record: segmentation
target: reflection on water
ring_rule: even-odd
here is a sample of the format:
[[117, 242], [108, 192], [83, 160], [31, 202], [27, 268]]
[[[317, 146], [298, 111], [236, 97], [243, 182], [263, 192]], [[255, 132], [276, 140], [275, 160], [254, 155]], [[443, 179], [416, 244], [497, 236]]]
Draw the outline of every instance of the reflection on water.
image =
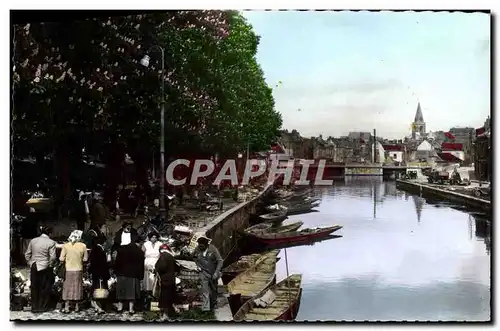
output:
[[[303, 293], [301, 306], [297, 320], [430, 320], [453, 320], [483, 321], [490, 319], [490, 259], [491, 233], [486, 223], [488, 216], [475, 213], [470, 214], [445, 203], [430, 203], [425, 199], [397, 190], [394, 182], [384, 182], [379, 178], [347, 178], [344, 182], [335, 182], [333, 187], [318, 188], [315, 194], [323, 198], [318, 213], [294, 216], [290, 217], [290, 222], [302, 219], [307, 227], [337, 224], [345, 226], [338, 233], [342, 238], [321, 242], [311, 246], [287, 248], [289, 272], [303, 274]], [[278, 279], [284, 278], [287, 274], [283, 251], [278, 266]]]

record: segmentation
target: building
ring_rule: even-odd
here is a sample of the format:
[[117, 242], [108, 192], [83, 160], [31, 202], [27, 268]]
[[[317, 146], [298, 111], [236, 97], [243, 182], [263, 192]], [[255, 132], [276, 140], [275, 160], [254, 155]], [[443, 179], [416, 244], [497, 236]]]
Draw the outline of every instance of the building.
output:
[[463, 163], [465, 159], [465, 154], [463, 150], [463, 144], [459, 143], [453, 143], [445, 142], [441, 144], [441, 150], [438, 154], [439, 158], [444, 161], [448, 162]]
[[382, 145], [385, 152], [385, 162], [395, 163], [398, 164], [403, 162], [405, 158], [405, 149], [403, 145], [401, 144], [385, 144], [383, 145]]
[[322, 134], [318, 137], [311, 138], [313, 151], [313, 159], [325, 159], [331, 162], [335, 162], [336, 147], [334, 141], [331, 137], [326, 140], [323, 139]]
[[352, 140], [350, 139], [346, 136], [338, 138], [337, 138], [333, 140], [336, 146], [335, 151], [335, 155], [334, 162], [341, 163], [351, 163], [354, 158], [354, 150], [352, 144]]
[[489, 117], [485, 122], [484, 126], [476, 130], [475, 140], [474, 145], [474, 163], [475, 179], [482, 181], [490, 181], [491, 177], [492, 169], [491, 139], [490, 119]]
[[384, 163], [385, 159], [385, 151], [383, 145], [378, 141], [374, 142], [376, 143], [371, 144], [371, 159], [372, 163]]
[[417, 147], [415, 152], [414, 159], [420, 162], [426, 162], [430, 159], [434, 157], [436, 153], [435, 150], [434, 146], [428, 141], [427, 140], [423, 140]]
[[349, 139], [362, 141], [363, 142], [367, 142], [371, 141], [372, 137], [371, 133], [369, 132], [349, 132], [348, 137]]
[[279, 142], [282, 147], [284, 153], [288, 154], [290, 157], [294, 157], [295, 141], [299, 140], [300, 139], [300, 135], [296, 130], [292, 130], [292, 132], [288, 132], [287, 130], [282, 130], [284, 131], [281, 131]]
[[420, 103], [418, 103], [417, 109], [414, 120], [412, 124], [412, 139], [416, 139], [423, 138], [426, 136], [426, 124], [424, 120], [422, 112]]
[[470, 127], [454, 127], [449, 129], [449, 133], [454, 136], [453, 142], [462, 144], [462, 150], [464, 153], [464, 159], [465, 163], [469, 164], [473, 162], [472, 158], [473, 150], [473, 145], [475, 138], [475, 129]]

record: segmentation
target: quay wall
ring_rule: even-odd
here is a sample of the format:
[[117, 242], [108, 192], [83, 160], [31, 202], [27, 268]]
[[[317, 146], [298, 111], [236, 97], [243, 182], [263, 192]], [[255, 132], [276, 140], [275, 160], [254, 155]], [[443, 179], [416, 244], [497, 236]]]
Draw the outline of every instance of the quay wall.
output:
[[441, 198], [445, 200], [462, 204], [476, 209], [491, 210], [491, 201], [475, 197], [460, 193], [438, 188], [422, 183], [406, 180], [402, 180], [398, 179], [396, 182], [397, 187], [406, 191], [419, 194], [422, 196], [433, 196]]
[[236, 233], [248, 227], [250, 215], [255, 214], [257, 204], [272, 191], [274, 184], [269, 182], [265, 187], [257, 196], [250, 200], [241, 203], [220, 215], [202, 229], [199, 231], [212, 240], [212, 244], [217, 247], [223, 259], [226, 259], [233, 250], [237, 243], [237, 238]]

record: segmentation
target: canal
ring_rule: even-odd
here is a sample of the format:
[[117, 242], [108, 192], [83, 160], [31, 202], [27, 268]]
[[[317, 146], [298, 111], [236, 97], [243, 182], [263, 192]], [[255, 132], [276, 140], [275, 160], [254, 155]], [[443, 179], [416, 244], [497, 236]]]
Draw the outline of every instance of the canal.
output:
[[[303, 291], [301, 304], [297, 320], [373, 321], [382, 320], [398, 321], [409, 320], [432, 321], [485, 321], [490, 319], [490, 255], [491, 239], [489, 231], [485, 224], [486, 215], [467, 211], [457, 206], [440, 202], [432, 202], [396, 189], [395, 182], [371, 177], [353, 177], [334, 183], [333, 187], [317, 188], [314, 193], [323, 199], [318, 212], [290, 217], [289, 221], [303, 220], [306, 227], [339, 224], [344, 227], [339, 233], [344, 237], [321, 242], [313, 245], [288, 248], [287, 252], [289, 272], [303, 274]], [[285, 255], [283, 250], [277, 268], [278, 280], [286, 277]]]

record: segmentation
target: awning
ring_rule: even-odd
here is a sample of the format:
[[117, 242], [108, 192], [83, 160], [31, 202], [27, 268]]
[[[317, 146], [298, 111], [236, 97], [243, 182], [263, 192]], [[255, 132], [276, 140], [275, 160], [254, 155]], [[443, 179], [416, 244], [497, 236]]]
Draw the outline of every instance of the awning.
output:
[[459, 162], [463, 161], [462, 159], [451, 153], [447, 152], [441, 152], [443, 153], [438, 153], [439, 159], [440, 157], [443, 161], [452, 162]]

